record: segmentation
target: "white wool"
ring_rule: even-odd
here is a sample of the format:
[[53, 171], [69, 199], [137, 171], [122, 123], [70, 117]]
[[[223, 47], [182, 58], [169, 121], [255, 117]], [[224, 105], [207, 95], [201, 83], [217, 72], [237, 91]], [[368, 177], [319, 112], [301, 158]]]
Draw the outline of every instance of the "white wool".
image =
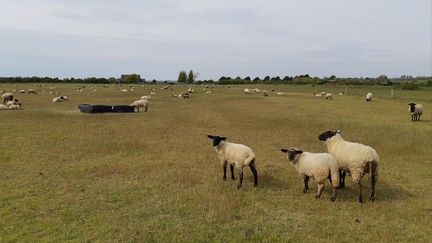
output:
[[339, 168], [349, 172], [354, 182], [359, 182], [365, 174], [370, 171], [365, 170], [369, 165], [370, 162], [375, 161], [378, 165], [379, 161], [379, 157], [377, 153], [373, 148], [359, 143], [349, 142], [344, 140], [340, 135], [341, 134], [337, 134], [332, 137], [326, 140], [326, 144], [328, 152], [334, 156], [338, 163]]
[[279, 95], [283, 95], [285, 93], [281, 92], [278, 92], [275, 94]]
[[18, 103], [14, 100], [10, 101], [9, 101], [5, 104], [8, 106], [14, 105]]
[[249, 165], [256, 157], [252, 149], [244, 145], [240, 144], [221, 141], [219, 145], [214, 147], [218, 155], [219, 159], [222, 164], [227, 160], [228, 164], [232, 164], [236, 166], [236, 168], [242, 168]]
[[323, 183], [327, 180], [330, 174], [332, 181], [332, 186], [336, 188], [339, 184], [339, 169], [338, 164], [333, 156], [327, 153], [316, 153], [304, 152], [296, 156], [294, 166], [299, 174], [303, 174], [308, 176], [314, 178], [317, 183]]
[[250, 94], [250, 89], [246, 88], [245, 90], [244, 88], [244, 93], [249, 94]]
[[371, 93], [367, 93], [366, 97], [366, 101], [371, 101], [373, 96], [373, 94]]
[[6, 105], [2, 104], [0, 104], [0, 110], [6, 110], [10, 108]]
[[423, 105], [419, 104], [415, 104], [414, 112], [411, 112], [410, 106], [409, 108], [408, 106], [408, 110], [411, 115], [422, 115], [423, 111], [424, 110]]
[[14, 104], [10, 106], [9, 105], [9, 109], [14, 110], [22, 108], [20, 107], [22, 106], [18, 104]]
[[140, 99], [142, 100], [137, 100], [132, 103], [131, 102], [131, 106], [133, 106], [137, 108], [137, 109], [139, 113], [139, 107], [143, 107], [145, 112], [147, 112], [148, 108], [149, 101], [145, 99]]
[[333, 97], [332, 93], [326, 93], [325, 96], [326, 99], [333, 99]]
[[140, 98], [141, 99], [143, 100], [143, 99], [147, 100], [151, 100], [151, 96], [149, 95], [145, 95]]

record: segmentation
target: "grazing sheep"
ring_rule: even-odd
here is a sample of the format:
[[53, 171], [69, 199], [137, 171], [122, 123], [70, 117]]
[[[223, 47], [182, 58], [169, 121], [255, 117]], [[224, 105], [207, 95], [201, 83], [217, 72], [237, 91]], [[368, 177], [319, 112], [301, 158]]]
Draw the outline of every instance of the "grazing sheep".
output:
[[28, 91], [24, 90], [19, 90], [18, 92], [21, 94], [24, 94]]
[[36, 90], [32, 89], [28, 89], [27, 92], [29, 94], [37, 94]]
[[244, 88], [244, 93], [246, 94], [250, 94], [250, 92], [251, 94], [250, 89], [246, 88], [245, 90]]
[[182, 93], [178, 95], [178, 98], [182, 99], [186, 99], [190, 98], [190, 94], [188, 93]]
[[332, 93], [326, 93], [325, 98], [325, 99], [329, 100], [327, 99], [333, 99], [333, 97]]
[[261, 92], [260, 91], [260, 89], [256, 88], [253, 90], [257, 93]]
[[338, 95], [343, 96], [344, 94], [344, 92], [340, 92], [339, 94], [338, 92]]
[[243, 169], [245, 166], [249, 166], [254, 176], [254, 186], [256, 187], [258, 184], [258, 178], [255, 161], [256, 157], [253, 151], [248, 147], [244, 145], [235, 143], [225, 142], [226, 138], [214, 135], [208, 135], [207, 137], [213, 141], [213, 145], [218, 155], [220, 161], [223, 166], [223, 171], [224, 173], [223, 180], [226, 180], [226, 172], [227, 164], [230, 164], [231, 176], [232, 180], [235, 180], [234, 171], [234, 166], [238, 169], [239, 181], [237, 189], [241, 188], [243, 180]]
[[149, 103], [149, 101], [145, 99], [140, 99], [142, 100], [137, 100], [133, 102], [130, 106], [132, 106], [136, 107], [136, 108], [139, 113], [139, 107], [143, 107], [145, 112], [147, 112]]
[[9, 108], [7, 105], [1, 104], [0, 105], [0, 110], [8, 110]]
[[327, 131], [319, 135], [319, 141], [325, 141], [328, 152], [335, 157], [340, 169], [340, 188], [345, 187], [345, 176], [347, 172], [352, 178], [354, 182], [358, 183], [359, 187], [358, 202], [362, 203], [362, 188], [361, 179], [366, 173], [370, 173], [372, 191], [369, 200], [374, 201], [375, 188], [378, 177], [378, 169], [379, 157], [375, 149], [362, 144], [345, 141], [341, 136], [339, 130], [336, 131]]
[[61, 102], [67, 101], [69, 100], [68, 96], [59, 96], [61, 97], [56, 97], [51, 101], [54, 102], [58, 102], [56, 103]]
[[4, 90], [0, 90], [0, 93], [5, 93], [5, 91]]
[[296, 170], [303, 179], [304, 185], [303, 193], [306, 193], [308, 189], [308, 184], [309, 178], [313, 177], [317, 184], [318, 188], [316, 198], [320, 197], [322, 193], [324, 188], [324, 183], [328, 178], [333, 188], [333, 194], [330, 200], [334, 202], [336, 198], [336, 194], [339, 183], [339, 168], [337, 162], [333, 156], [327, 153], [317, 153], [303, 152], [303, 151], [293, 147], [286, 149], [281, 149], [282, 152], [287, 153], [288, 160], [292, 162]]
[[206, 94], [210, 94], [213, 93], [213, 90], [210, 90], [206, 91]]
[[365, 97], [367, 102], [371, 102], [372, 100], [373, 94], [371, 93], [367, 93], [366, 97]]
[[319, 98], [323, 97], [321, 95], [321, 93], [316, 93], [315, 91], [314, 95], [315, 97]]
[[327, 93], [325, 92], [321, 92], [320, 95], [321, 93], [321, 98], [325, 98], [325, 97]]
[[265, 90], [262, 91], [263, 95], [264, 96], [266, 97], [269, 96], [268, 92]]
[[409, 103], [409, 108], [408, 110], [411, 115], [411, 118], [413, 122], [418, 121], [420, 121], [420, 116], [422, 115], [423, 111], [423, 105], [419, 104], [411, 103]]
[[122, 92], [128, 92], [128, 90], [126, 89], [121, 89]]
[[194, 89], [193, 88], [189, 88], [188, 91], [188, 93], [193, 93], [194, 91]]
[[57, 91], [50, 91], [49, 94], [54, 94], [55, 95], [60, 93]]
[[156, 95], [156, 93], [155, 92], [151, 92], [148, 94], [152, 95]]
[[284, 95], [284, 93], [282, 92], [278, 92], [275, 94], [280, 95]]
[[164, 86], [160, 89], [163, 90], [170, 88], [170, 85], [165, 85], [167, 86]]
[[2, 95], [3, 101], [3, 103], [6, 103], [8, 101], [12, 101], [13, 99], [13, 94], [11, 93], [5, 93]]

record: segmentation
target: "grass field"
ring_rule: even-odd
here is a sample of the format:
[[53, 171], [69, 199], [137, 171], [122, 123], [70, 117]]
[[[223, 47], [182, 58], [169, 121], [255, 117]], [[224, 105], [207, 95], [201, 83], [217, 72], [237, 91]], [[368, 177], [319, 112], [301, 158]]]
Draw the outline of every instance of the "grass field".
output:
[[[283, 96], [264, 97], [260, 94], [245, 95], [242, 91], [246, 86], [214, 87], [215, 94], [206, 95], [200, 86], [195, 87], [196, 92], [188, 101], [171, 97], [171, 91], [159, 90], [150, 103], [148, 113], [120, 114], [81, 114], [76, 106], [81, 103], [102, 104], [127, 104], [147, 93], [150, 86], [136, 87], [134, 92], [120, 92], [117, 87], [104, 88], [98, 85], [96, 93], [87, 89], [82, 93], [75, 93], [76, 85], [55, 84], [36, 89], [40, 91], [54, 85], [62, 93], [70, 96], [70, 102], [51, 103], [53, 96], [46, 93], [16, 95], [24, 104], [22, 110], [0, 111], [0, 242], [63, 241], [193, 242], [287, 241], [320, 242], [430, 242], [432, 231], [432, 90], [408, 91], [395, 90], [395, 98], [390, 100], [390, 88], [377, 86], [365, 87], [348, 87], [348, 95], [337, 96], [344, 86], [319, 86], [316, 90], [336, 93], [334, 100], [329, 101], [312, 97], [312, 86], [251, 86], [286, 92]], [[344, 139], [363, 143], [375, 147], [381, 158], [375, 202], [356, 203], [357, 186], [347, 179], [347, 187], [340, 191], [336, 203], [330, 202], [331, 189], [328, 183], [321, 198], [315, 199], [316, 184], [312, 182], [308, 194], [302, 194], [302, 181], [284, 155], [274, 148], [295, 146], [306, 151], [317, 152], [326, 151], [325, 145], [317, 139], [320, 132], [341, 128]], [[222, 169], [207, 134], [223, 135], [230, 141], [246, 144], [256, 152], [260, 186], [254, 189], [252, 173], [247, 168], [242, 190], [236, 191], [236, 181], [222, 181]], [[407, 104], [412, 100], [425, 106], [423, 122], [411, 123]], [[30, 84], [0, 84], [0, 90], [35, 88]], [[364, 198], [368, 198], [370, 191], [369, 179], [364, 178]], [[368, 92], [374, 92], [374, 101], [367, 104], [362, 97]], [[174, 86], [174, 93], [186, 91], [188, 87]]]

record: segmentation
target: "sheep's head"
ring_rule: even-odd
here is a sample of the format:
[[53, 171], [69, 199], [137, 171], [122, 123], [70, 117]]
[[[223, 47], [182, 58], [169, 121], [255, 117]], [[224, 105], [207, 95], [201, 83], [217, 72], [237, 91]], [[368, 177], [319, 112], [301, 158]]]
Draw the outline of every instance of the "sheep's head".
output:
[[213, 146], [217, 146], [219, 145], [221, 141], [225, 141], [226, 139], [226, 137], [223, 137], [215, 135], [209, 135], [207, 136], [208, 138], [213, 140]]
[[417, 104], [413, 103], [409, 103], [408, 105], [410, 106], [410, 112], [414, 112], [415, 110], [415, 105]]
[[322, 141], [326, 141], [330, 138], [336, 135], [336, 134], [340, 134], [340, 130], [335, 130], [337, 131], [329, 131], [323, 132], [323, 133], [319, 135], [319, 140]]
[[283, 153], [287, 153], [287, 157], [289, 161], [296, 161], [296, 158], [298, 155], [303, 153], [303, 151], [293, 147], [292, 147], [285, 149], [281, 149], [281, 150]]

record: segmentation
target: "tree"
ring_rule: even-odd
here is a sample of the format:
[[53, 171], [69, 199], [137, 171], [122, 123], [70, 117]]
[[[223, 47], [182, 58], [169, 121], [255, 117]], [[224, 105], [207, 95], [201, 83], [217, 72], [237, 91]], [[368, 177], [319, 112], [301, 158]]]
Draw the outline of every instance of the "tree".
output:
[[194, 73], [193, 70], [190, 70], [188, 75], [187, 78], [187, 82], [188, 84], [192, 84], [194, 83], [196, 78], [198, 75], [198, 73]]
[[258, 77], [256, 77], [252, 80], [255, 82], [260, 81], [260, 78]]
[[180, 71], [179, 74], [177, 81], [179, 83], [186, 83], [187, 81], [187, 76], [186, 71]]
[[264, 82], [265, 80], [266, 82], [270, 80], [270, 78], [271, 77], [267, 76], [264, 78]]

